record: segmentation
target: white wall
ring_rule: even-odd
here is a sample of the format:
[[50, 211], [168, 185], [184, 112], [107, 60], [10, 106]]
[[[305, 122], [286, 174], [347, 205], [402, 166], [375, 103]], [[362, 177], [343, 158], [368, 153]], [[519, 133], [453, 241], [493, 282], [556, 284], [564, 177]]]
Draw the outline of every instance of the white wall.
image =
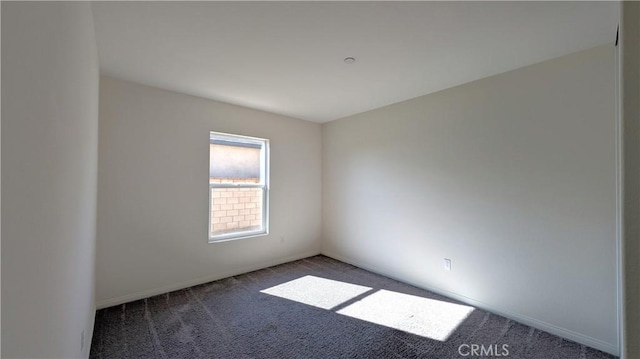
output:
[[[499, 312], [524, 322], [607, 351], [616, 352], [615, 157], [614, 47], [606, 45], [329, 123], [323, 124], [323, 253], [342, 260]], [[453, 271], [443, 271], [444, 257], [453, 260]]]
[[[2, 2], [2, 240], [2, 358], [76, 358], [88, 356], [95, 310], [94, 282], [99, 78], [96, 46], [90, 4], [84, 3]], [[85, 330], [85, 348], [81, 351], [81, 333]]]
[[[108, 77], [102, 77], [100, 93], [100, 125], [98, 203], [97, 286], [98, 307], [107, 306], [291, 260], [316, 254], [320, 252], [321, 186], [321, 128], [318, 124], [140, 85]], [[271, 155], [270, 234], [266, 236], [208, 244], [208, 208], [209, 130], [270, 139]]]
[[624, 261], [625, 279], [626, 358], [640, 358], [640, 302], [640, 223], [639, 219], [640, 215], [640, 2], [624, 1], [622, 5], [621, 43], [622, 47], [622, 114], [624, 134], [624, 207], [625, 257]]

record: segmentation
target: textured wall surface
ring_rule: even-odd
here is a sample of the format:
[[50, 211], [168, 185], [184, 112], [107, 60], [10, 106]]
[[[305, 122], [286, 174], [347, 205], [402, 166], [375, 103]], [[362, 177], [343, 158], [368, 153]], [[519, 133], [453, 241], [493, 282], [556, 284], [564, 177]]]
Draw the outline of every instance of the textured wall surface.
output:
[[[323, 125], [323, 253], [408, 282], [440, 291], [609, 352], [617, 352], [616, 289], [616, 161], [614, 47], [610, 44], [481, 80]], [[443, 258], [452, 258], [453, 271], [443, 270]]]
[[[321, 128], [318, 124], [153, 88], [102, 76], [100, 99], [100, 150], [98, 196], [97, 296], [99, 306], [123, 302], [208, 280], [221, 278], [270, 265], [319, 253], [320, 249], [321, 190]], [[210, 131], [270, 139], [270, 160], [271, 164], [269, 216], [270, 233], [265, 236], [208, 244], [209, 208], [209, 139]]]
[[98, 138], [98, 93], [99, 79], [97, 53], [90, 4], [85, 2], [2, 2], [2, 259], [2, 358], [87, 358], [92, 332], [95, 309], [94, 283]]

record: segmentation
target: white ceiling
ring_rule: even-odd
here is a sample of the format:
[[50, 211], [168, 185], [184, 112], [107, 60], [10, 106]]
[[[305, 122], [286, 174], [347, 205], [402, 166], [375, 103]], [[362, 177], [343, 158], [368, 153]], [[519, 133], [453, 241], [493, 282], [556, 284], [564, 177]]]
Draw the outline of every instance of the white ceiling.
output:
[[[171, 90], [318, 122], [324, 122], [369, 110], [563, 55], [614, 41], [619, 7], [618, 2], [102, 2], [93, 4], [101, 70], [105, 74]], [[347, 65], [342, 60], [349, 56], [357, 58], [355, 63]]]

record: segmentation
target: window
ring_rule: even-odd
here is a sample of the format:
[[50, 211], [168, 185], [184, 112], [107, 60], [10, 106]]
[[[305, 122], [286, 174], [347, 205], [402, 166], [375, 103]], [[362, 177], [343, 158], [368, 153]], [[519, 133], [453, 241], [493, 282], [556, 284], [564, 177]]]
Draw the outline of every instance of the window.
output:
[[210, 162], [209, 196], [210, 201], [209, 220], [209, 242], [213, 242], [265, 234], [268, 234], [268, 194], [269, 140], [214, 132], [210, 132]]

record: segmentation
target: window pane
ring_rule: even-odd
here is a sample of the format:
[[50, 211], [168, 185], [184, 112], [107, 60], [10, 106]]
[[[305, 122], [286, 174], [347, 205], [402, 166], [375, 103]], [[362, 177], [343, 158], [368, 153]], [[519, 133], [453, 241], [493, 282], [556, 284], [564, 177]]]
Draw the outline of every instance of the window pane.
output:
[[253, 145], [241, 146], [212, 143], [210, 146], [210, 183], [239, 183], [252, 184], [261, 183], [261, 147], [257, 145]]
[[263, 188], [211, 188], [211, 235], [219, 235], [236, 232], [258, 231], [262, 230], [263, 200]]
[[210, 191], [209, 238], [210, 242], [268, 233], [267, 212], [266, 203], [268, 203], [268, 140], [244, 136], [210, 132], [210, 168], [209, 173]]

